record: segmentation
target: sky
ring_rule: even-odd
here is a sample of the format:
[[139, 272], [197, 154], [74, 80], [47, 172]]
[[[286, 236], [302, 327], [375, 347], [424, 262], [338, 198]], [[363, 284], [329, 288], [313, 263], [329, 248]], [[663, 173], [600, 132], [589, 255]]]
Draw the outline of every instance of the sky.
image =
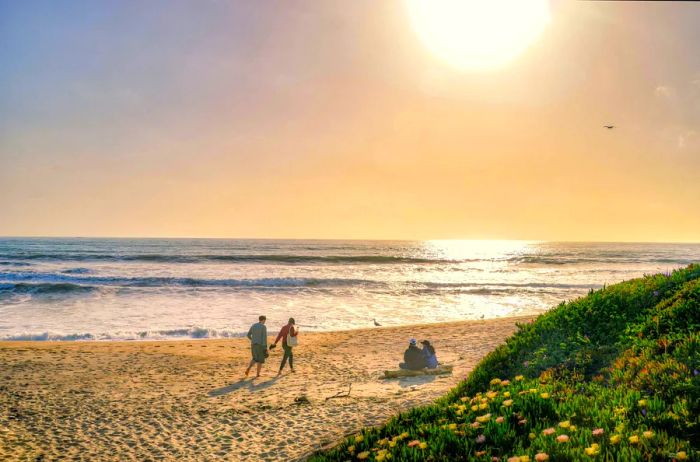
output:
[[496, 69], [459, 69], [432, 53], [413, 28], [404, 1], [352, 0], [296, 1], [26, 1], [0, 0], [0, 236], [73, 236], [400, 239], [523, 239], [573, 241], [700, 241], [700, 2], [551, 2], [551, 20], [537, 40], [513, 60]]

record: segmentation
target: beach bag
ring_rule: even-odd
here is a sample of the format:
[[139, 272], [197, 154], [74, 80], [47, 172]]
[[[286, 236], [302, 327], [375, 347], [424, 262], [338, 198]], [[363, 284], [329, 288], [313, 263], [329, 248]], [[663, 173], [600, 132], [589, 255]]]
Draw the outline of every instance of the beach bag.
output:
[[293, 331], [294, 327], [291, 327], [288, 334], [287, 335], [286, 342], [288, 347], [294, 347], [298, 345], [298, 340], [297, 336], [293, 336], [291, 335]]

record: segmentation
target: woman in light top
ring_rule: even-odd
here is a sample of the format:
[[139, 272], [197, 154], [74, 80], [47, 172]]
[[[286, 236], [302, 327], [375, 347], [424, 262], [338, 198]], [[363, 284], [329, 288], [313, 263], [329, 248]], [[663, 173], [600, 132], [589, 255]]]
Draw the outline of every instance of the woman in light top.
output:
[[427, 368], [433, 369], [438, 367], [438, 361], [436, 355], [435, 350], [428, 340], [424, 340], [420, 343], [423, 345], [422, 351], [425, 361]]

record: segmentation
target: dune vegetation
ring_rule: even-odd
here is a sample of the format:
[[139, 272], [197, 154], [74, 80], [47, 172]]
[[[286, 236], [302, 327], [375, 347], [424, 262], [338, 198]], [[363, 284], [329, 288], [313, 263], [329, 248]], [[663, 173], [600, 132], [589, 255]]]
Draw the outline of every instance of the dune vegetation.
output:
[[470, 375], [447, 395], [433, 404], [400, 414], [381, 427], [366, 429], [330, 450], [311, 457], [313, 462], [366, 460], [435, 461], [485, 460], [502, 461], [598, 461], [699, 460], [700, 434], [700, 265], [692, 265], [671, 273], [647, 276], [602, 288], [574, 301], [564, 303], [524, 325], [501, 346], [485, 357]]

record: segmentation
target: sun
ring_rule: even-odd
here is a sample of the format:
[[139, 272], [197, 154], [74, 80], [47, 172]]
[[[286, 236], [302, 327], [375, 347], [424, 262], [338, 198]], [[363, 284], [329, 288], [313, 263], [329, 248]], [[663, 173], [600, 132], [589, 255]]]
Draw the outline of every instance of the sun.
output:
[[549, 0], [405, 0], [412, 25], [417, 34], [433, 54], [456, 68], [467, 70], [472, 69], [489, 69], [498, 68], [508, 63], [522, 52], [539, 37], [550, 19]]

